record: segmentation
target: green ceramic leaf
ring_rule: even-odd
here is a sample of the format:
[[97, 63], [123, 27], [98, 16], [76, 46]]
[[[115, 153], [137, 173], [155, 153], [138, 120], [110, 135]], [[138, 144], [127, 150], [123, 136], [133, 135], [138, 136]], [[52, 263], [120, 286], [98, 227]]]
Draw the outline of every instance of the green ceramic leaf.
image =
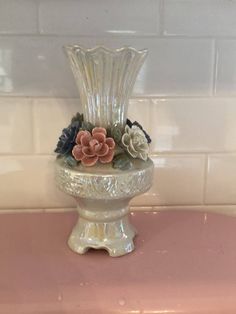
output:
[[114, 152], [115, 156], [122, 154], [124, 154], [124, 150], [121, 146], [117, 145], [115, 147], [115, 151]]
[[118, 124], [116, 124], [112, 126], [111, 129], [111, 136], [115, 141], [115, 142], [119, 143], [121, 141], [122, 135], [122, 127]]
[[77, 165], [77, 161], [72, 157], [74, 156], [69, 155], [65, 157], [65, 162], [70, 168], [71, 166], [71, 168], [76, 166]]
[[95, 127], [92, 123], [85, 121], [83, 121], [82, 124], [82, 130], [86, 130], [90, 132], [91, 132], [94, 127]]
[[122, 154], [120, 154], [114, 157], [113, 162], [113, 168], [123, 170], [127, 170], [131, 168], [132, 167], [132, 163], [129, 157], [124, 153]]

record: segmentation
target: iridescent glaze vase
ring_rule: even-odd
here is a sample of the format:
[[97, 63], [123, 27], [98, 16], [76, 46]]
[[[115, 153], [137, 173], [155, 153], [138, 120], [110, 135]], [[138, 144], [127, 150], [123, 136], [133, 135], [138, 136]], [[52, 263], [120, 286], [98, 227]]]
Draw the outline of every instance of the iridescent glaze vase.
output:
[[[113, 257], [124, 255], [134, 250], [134, 244], [133, 240], [136, 234], [135, 228], [129, 223], [129, 203], [132, 198], [147, 191], [151, 186], [153, 175], [153, 163], [150, 158], [145, 160], [133, 159], [128, 170], [115, 169], [111, 164], [104, 164], [98, 163], [92, 167], [85, 167], [81, 163], [72, 168], [65, 163], [63, 158], [58, 158], [56, 162], [55, 173], [57, 186], [63, 191], [77, 199], [79, 218], [69, 238], [68, 245], [74, 251], [81, 254], [85, 253], [89, 248], [104, 249]], [[104, 47], [96, 47], [89, 50], [76, 45], [65, 47], [76, 82], [78, 86], [84, 120], [97, 127], [107, 128], [118, 125], [124, 128], [126, 124], [129, 99], [137, 76], [147, 54], [146, 50], [139, 51], [133, 48], [127, 47], [112, 50]]]
[[81, 104], [85, 120], [92, 123], [97, 126], [101, 126], [105, 127], [117, 123], [124, 125], [126, 121], [129, 99], [138, 73], [147, 55], [147, 50], [143, 50], [139, 51], [129, 47], [125, 47], [120, 49], [112, 50], [100, 46], [90, 49], [85, 49], [76, 45], [65, 47], [70, 63], [79, 91]]

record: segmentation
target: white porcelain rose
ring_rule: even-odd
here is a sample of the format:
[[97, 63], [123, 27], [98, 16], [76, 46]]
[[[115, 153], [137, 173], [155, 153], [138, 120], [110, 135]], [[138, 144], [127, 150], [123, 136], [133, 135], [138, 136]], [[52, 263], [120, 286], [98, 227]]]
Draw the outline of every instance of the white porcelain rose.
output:
[[146, 161], [148, 157], [149, 147], [146, 137], [144, 133], [138, 126], [134, 125], [133, 124], [130, 128], [127, 124], [125, 127], [125, 131], [122, 137], [122, 143], [123, 145], [126, 149], [129, 154], [134, 158], [138, 158], [143, 160]]

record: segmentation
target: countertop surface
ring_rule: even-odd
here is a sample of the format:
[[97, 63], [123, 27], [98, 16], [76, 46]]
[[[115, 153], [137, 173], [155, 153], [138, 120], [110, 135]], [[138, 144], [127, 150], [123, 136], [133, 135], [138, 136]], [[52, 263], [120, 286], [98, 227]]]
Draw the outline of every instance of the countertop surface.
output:
[[105, 251], [98, 251], [92, 250], [84, 255], [77, 255], [68, 248], [66, 242], [71, 230], [77, 219], [77, 214], [73, 212], [61, 213], [30, 213], [0, 214], [0, 313], [49, 314], [97, 314], [128, 313], [132, 314], [171, 313], [215, 313], [236, 313], [236, 218], [215, 214], [207, 214], [199, 212], [167, 211], [165, 212], [136, 212], [131, 215], [131, 219], [139, 234], [135, 239], [136, 249], [132, 254], [117, 258], [109, 257]]

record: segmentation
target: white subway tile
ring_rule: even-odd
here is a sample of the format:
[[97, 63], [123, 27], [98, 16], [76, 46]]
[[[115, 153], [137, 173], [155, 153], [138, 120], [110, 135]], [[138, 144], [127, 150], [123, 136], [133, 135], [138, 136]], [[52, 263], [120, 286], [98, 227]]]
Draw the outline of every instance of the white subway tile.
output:
[[0, 98], [0, 154], [25, 154], [32, 153], [33, 149], [32, 124], [32, 117], [31, 112], [32, 102], [29, 100], [21, 98], [6, 98]]
[[[210, 152], [229, 152], [236, 151], [236, 130], [235, 125], [236, 113], [235, 98], [170, 98], [166, 99], [131, 99], [129, 107], [128, 117], [133, 121], [138, 121], [152, 138], [150, 149], [151, 153], [158, 153], [169, 152], [173, 153]], [[52, 154], [62, 129], [68, 125], [72, 117], [76, 112], [81, 111], [79, 99], [67, 99], [39, 98], [34, 101], [34, 142], [35, 152], [41, 154]]]
[[13, 157], [5, 156], [6, 157], [0, 156], [0, 192], [1, 196], [0, 207], [4, 209], [11, 208], [27, 208], [31, 209], [36, 208], [63, 207], [75, 207], [74, 199], [61, 192], [55, 187], [54, 178], [54, 161], [55, 157], [45, 156], [35, 156], [21, 157], [11, 156]]
[[[33, 112], [34, 138], [34, 142], [35, 152], [39, 154], [51, 154], [54, 150], [62, 130], [64, 128], [68, 125], [71, 119], [76, 112], [82, 112], [79, 99], [70, 99], [40, 98], [36, 99], [35, 97], [34, 102]], [[130, 111], [128, 117], [133, 121], [137, 120], [139, 122], [145, 127], [146, 131], [150, 133], [151, 129], [150, 119], [150, 100], [146, 99], [131, 99], [130, 102]]]
[[77, 94], [74, 81], [65, 55], [62, 50], [62, 46], [69, 40], [65, 38], [61, 40], [55, 38], [31, 36], [3, 36], [0, 41], [0, 56], [2, 56], [0, 59], [0, 94], [7, 95], [46, 96], [68, 96]]
[[217, 54], [216, 75], [216, 95], [236, 95], [236, 40], [219, 40], [216, 45], [217, 49]]
[[216, 0], [164, 0], [164, 34], [167, 35], [208, 36], [236, 36], [236, 20], [235, 16], [236, 6], [236, 1]]
[[123, 37], [109, 38], [92, 37], [88, 38], [84, 37], [30, 37], [32, 36], [11, 37], [3, 36], [0, 41], [0, 46], [2, 57], [0, 60], [0, 93], [4, 95], [10, 93], [16, 95], [21, 95], [65, 97], [77, 97], [78, 93], [76, 89], [74, 80], [66, 57], [62, 50], [62, 45], [77, 43], [88, 47], [92, 47], [96, 45], [104, 45], [113, 48], [117, 48], [126, 45], [132, 46], [139, 49], [149, 48], [149, 55], [138, 77], [134, 90], [134, 95], [207, 95], [211, 93], [212, 79], [212, 62], [213, 48], [211, 40], [201, 39], [168, 39]]
[[44, 34], [68, 34], [91, 35], [111, 34], [113, 36], [117, 34], [136, 35], [157, 34], [159, 30], [159, 0], [148, 0], [144, 1], [140, 0], [112, 1], [106, 0], [101, 1], [93, 0], [82, 0], [78, 1], [68, 0], [48, 0], [40, 2], [39, 11], [40, 31]]
[[[204, 99], [178, 99], [158, 99], [154, 100], [144, 99], [131, 99], [130, 103], [128, 116], [132, 121], [137, 120], [152, 137], [151, 152], [203, 152], [214, 151], [235, 150], [236, 142], [235, 140], [236, 136], [234, 123], [236, 112], [234, 99], [214, 99], [210, 98]], [[43, 154], [51, 154], [54, 148], [62, 129], [67, 126], [71, 118], [77, 111], [81, 111], [79, 99], [67, 99], [39, 98], [34, 100], [34, 129], [36, 153]]]
[[236, 204], [236, 154], [219, 154], [214, 155], [210, 155], [208, 161], [208, 168], [206, 190], [206, 195], [205, 200], [206, 204]]
[[38, 33], [38, 6], [37, 1], [27, 0], [0, 0], [0, 34], [23, 34], [21, 33], [27, 34]]
[[35, 152], [41, 154], [52, 154], [56, 146], [58, 139], [61, 134], [62, 129], [68, 126], [74, 114], [79, 111], [81, 112], [78, 99], [49, 99], [40, 98], [34, 100], [34, 123], [35, 145]]
[[[212, 91], [213, 45], [211, 40], [199, 39], [152, 39], [134, 39], [124, 42], [123, 43], [136, 47], [140, 49], [144, 47], [149, 48], [149, 54], [145, 63], [138, 77], [134, 92], [135, 95], [140, 95], [145, 94], [162, 96], [169, 95], [209, 95]], [[121, 46], [123, 41], [120, 41]]]
[[[236, 205], [217, 205], [219, 204], [211, 205], [207, 205], [201, 204], [203, 205], [178, 205], [156, 206], [152, 207], [149, 209], [144, 209], [144, 211], [156, 211], [156, 213], [160, 211], [187, 211], [198, 211], [202, 212], [203, 216], [203, 224], [207, 224], [209, 221], [209, 214], [215, 213], [223, 215], [231, 216], [232, 217], [236, 217]], [[137, 210], [137, 207], [134, 209]]]
[[[149, 131], [153, 139], [151, 147], [153, 152], [213, 152], [236, 151], [236, 130], [235, 126], [236, 116], [235, 98], [193, 98], [183, 99], [179, 98], [173, 99], [154, 99], [149, 107], [143, 107], [139, 106], [140, 116], [149, 116]], [[147, 122], [145, 121], [145, 127]]]
[[135, 99], [130, 99], [129, 104], [127, 117], [133, 122], [136, 121], [140, 123], [147, 132], [150, 135], [152, 131], [152, 127], [150, 119], [152, 112], [152, 108], [151, 106], [152, 104], [150, 99], [143, 99], [133, 98]]
[[[54, 180], [54, 156], [18, 156], [0, 156], [0, 187], [1, 197], [0, 208], [4, 209], [11, 208], [48, 208], [75, 207], [75, 202], [73, 198], [61, 192], [56, 188]], [[203, 180], [204, 159], [203, 156], [192, 156], [162, 156], [153, 158], [155, 165], [155, 178], [153, 186], [150, 191], [141, 196], [137, 197], [132, 203], [132, 205], [146, 206], [176, 204], [198, 204], [202, 202]]]
[[201, 155], [163, 155], [159, 156], [153, 157], [155, 168], [154, 180], [152, 188], [146, 193], [134, 199], [131, 204], [134, 205], [152, 206], [157, 205], [181, 205], [188, 204], [186, 205], [202, 204], [203, 200], [204, 173], [205, 157]]

